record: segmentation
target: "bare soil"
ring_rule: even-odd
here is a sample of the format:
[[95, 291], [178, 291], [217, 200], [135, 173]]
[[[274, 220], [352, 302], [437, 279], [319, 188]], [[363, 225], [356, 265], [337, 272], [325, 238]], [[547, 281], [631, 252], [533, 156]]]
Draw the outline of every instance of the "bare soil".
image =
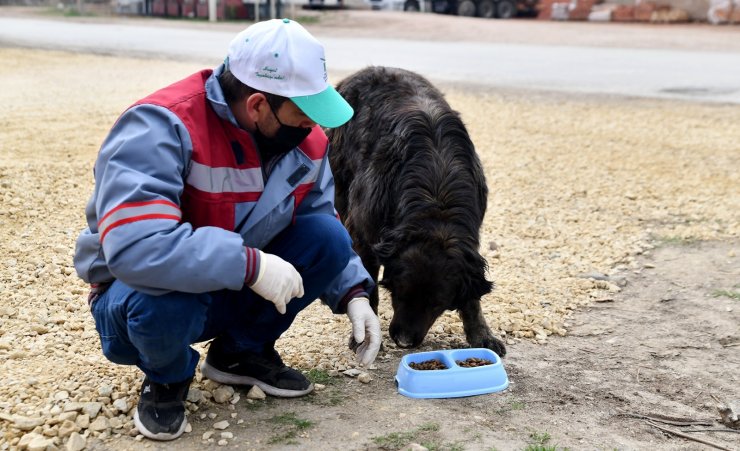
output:
[[[482, 233], [482, 251], [498, 288], [481, 301], [492, 330], [506, 340], [509, 353], [503, 361], [512, 384], [505, 392], [459, 399], [419, 400], [398, 395], [393, 379], [400, 359], [407, 351], [397, 349], [387, 337], [368, 384], [341, 374], [355, 365], [346, 343], [350, 324], [321, 305], [311, 306], [277, 345], [286, 362], [308, 373], [325, 388], [302, 399], [249, 401], [242, 387], [224, 403], [214, 402], [217, 387], [197, 375], [193, 388], [201, 400], [189, 403], [191, 430], [175, 443], [153, 443], [136, 436], [129, 409], [137, 402], [140, 372], [108, 363], [100, 353], [98, 339], [84, 300], [86, 289], [70, 267], [75, 238], [84, 225], [83, 208], [92, 188], [91, 171], [97, 148], [120, 111], [139, 98], [202, 67], [196, 64], [0, 47], [0, 244], [0, 374], [0, 449], [16, 449], [22, 437], [35, 433], [62, 447], [66, 442], [64, 417], [85, 440], [88, 449], [376, 449], [398, 449], [415, 442], [432, 449], [522, 449], [532, 446], [578, 449], [703, 449], [708, 446], [669, 434], [637, 416], [671, 416], [712, 426], [654, 423], [732, 449], [740, 449], [740, 433], [687, 431], [718, 427], [717, 401], [740, 399], [740, 259], [740, 128], [740, 111], [733, 106], [610, 97], [505, 91], [460, 85], [441, 85], [453, 107], [460, 111], [483, 162], [491, 194]], [[415, 28], [414, 39], [435, 39], [438, 27], [452, 27], [451, 36], [524, 42], [539, 36], [541, 41], [587, 46], [587, 34], [603, 45], [638, 46], [659, 35], [655, 44], [690, 48], [696, 43], [681, 33], [689, 30], [703, 48], [734, 51], [736, 28], [699, 26], [659, 27], [582, 24], [554, 24], [529, 21], [503, 22], [415, 15], [342, 12], [348, 16], [321, 16], [316, 27], [327, 33], [401, 35]], [[461, 323], [452, 312], [437, 320], [421, 350], [465, 347]], [[386, 293], [381, 293], [381, 322], [385, 332], [392, 314]], [[101, 404], [97, 428], [88, 423], [93, 417], [74, 405]], [[223, 438], [213, 424], [224, 419], [230, 423]], [[22, 418], [39, 419], [41, 424], [26, 430]], [[171, 26], [188, 26], [183, 22], [160, 21]], [[113, 406], [124, 399], [125, 409]]]
[[[397, 449], [416, 442], [430, 449], [515, 450], [542, 444], [550, 449], [693, 450], [711, 447], [662, 432], [640, 416], [697, 422], [697, 425], [678, 426], [659, 422], [662, 427], [683, 431], [724, 428], [718, 421], [717, 401], [740, 397], [740, 300], [716, 294], [740, 282], [740, 244], [705, 242], [662, 246], [639, 259], [641, 269], [625, 273], [627, 284], [622, 292], [601, 300], [571, 315], [568, 336], [550, 340], [546, 346], [523, 340], [509, 347], [509, 356], [503, 361], [512, 385], [504, 392], [465, 398], [427, 400], [406, 398], [397, 393], [393, 379], [404, 350], [392, 349], [373, 372], [374, 380], [366, 385], [341, 375], [324, 389], [300, 400], [269, 400], [265, 405], [238, 405], [235, 411], [245, 423], [228, 428], [240, 439], [229, 446], [238, 449], [289, 449], [364, 450]], [[199, 449], [207, 444], [200, 439], [215, 421], [228, 417], [228, 410], [214, 406], [205, 410], [220, 414], [213, 420], [192, 419], [193, 432], [178, 445]], [[684, 432], [728, 449], [738, 449], [740, 433], [734, 432]], [[281, 421], [287, 413], [314, 425], [302, 431], [293, 423]], [[431, 350], [449, 346], [446, 342], [427, 341], [419, 350]], [[123, 441], [118, 443], [116, 449], [131, 447]], [[156, 445], [154, 449], [172, 449], [170, 445]]]

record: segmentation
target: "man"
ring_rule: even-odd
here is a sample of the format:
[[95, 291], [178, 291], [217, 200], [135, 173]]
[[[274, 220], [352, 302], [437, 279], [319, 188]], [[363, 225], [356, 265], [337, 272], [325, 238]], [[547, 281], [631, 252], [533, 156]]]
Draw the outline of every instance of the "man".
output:
[[323, 47], [298, 23], [285, 19], [256, 23], [239, 34], [230, 44], [225, 62], [214, 71], [204, 70], [144, 98], [122, 114], [103, 143], [95, 167], [95, 190], [86, 209], [88, 227], [78, 239], [74, 263], [79, 276], [92, 285], [90, 304], [105, 357], [118, 364], [137, 365], [145, 374], [134, 422], [144, 436], [158, 440], [176, 439], [185, 429], [184, 401], [200, 355], [189, 345], [213, 338], [201, 371], [206, 378], [225, 384], [259, 385], [267, 394], [280, 397], [303, 396], [314, 388], [304, 375], [284, 364], [273, 345], [301, 311], [318, 297], [336, 313], [348, 314], [360, 364], [372, 364], [380, 346], [380, 325], [367, 300], [374, 283], [351, 248], [350, 236], [335, 215], [333, 178], [327, 158], [328, 142], [320, 126], [338, 127], [350, 119], [354, 111], [328, 82]]

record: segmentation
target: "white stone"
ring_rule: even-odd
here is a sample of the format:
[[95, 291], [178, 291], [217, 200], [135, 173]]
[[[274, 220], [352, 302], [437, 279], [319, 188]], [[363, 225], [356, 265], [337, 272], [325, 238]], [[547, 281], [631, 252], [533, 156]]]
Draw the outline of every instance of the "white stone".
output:
[[58, 435], [61, 439], [73, 433], [71, 432], [76, 432], [78, 427], [74, 422], [69, 420], [64, 420], [60, 426], [59, 425]]
[[76, 418], [76, 422], [79, 427], [83, 429], [87, 429], [88, 428], [90, 423], [90, 419], [89, 415], [85, 414], [81, 415], [80, 415]]
[[261, 389], [256, 385], [251, 388], [247, 394], [247, 399], [254, 400], [264, 400], [266, 397], [266, 395], [262, 389]]
[[29, 451], [46, 451], [49, 446], [53, 445], [53, 439], [49, 439], [39, 436], [37, 436], [28, 444], [26, 449]]
[[70, 436], [66, 444], [66, 451], [79, 451], [83, 450], [86, 446], [86, 439], [77, 432], [73, 432]]
[[113, 407], [117, 410], [122, 413], [127, 413], [129, 410], [128, 401], [124, 398], [120, 398], [113, 402]]
[[351, 377], [355, 377], [359, 376], [362, 372], [359, 370], [355, 368], [351, 368], [351, 369], [346, 370], [342, 373], [346, 376]]
[[233, 437], [233, 433], [229, 432], [223, 432], [220, 434], [221, 438], [226, 439], [232, 439]]
[[44, 424], [44, 418], [31, 418], [23, 416], [17, 415], [13, 415], [13, 422], [15, 427], [23, 431], [28, 431], [32, 430], [36, 427]]
[[32, 432], [22, 436], [20, 440], [17, 445], [19, 449], [23, 449], [27, 448], [28, 444], [36, 438], [41, 436], [42, 435]]
[[192, 431], [192, 425], [188, 422], [186, 425], [184, 432], [187, 433], [193, 432]]
[[74, 411], [81, 411], [83, 407], [83, 404], [79, 402], [66, 402], [63, 409], [65, 412]]
[[122, 427], [123, 425], [122, 421], [117, 417], [113, 417], [108, 420], [109, 424], [110, 427], [114, 429], [118, 429]]
[[412, 443], [405, 446], [407, 447], [402, 448], [402, 451], [428, 451], [428, 448], [425, 447], [417, 443]]
[[230, 400], [234, 393], [234, 388], [228, 385], [222, 385], [213, 391], [214, 401], [218, 403], [224, 403]]
[[212, 412], [211, 413], [207, 413], [209, 414], [207, 415], [209, 419], [215, 419], [217, 416], [217, 414]]
[[55, 401], [59, 401], [68, 399], [69, 397], [69, 392], [65, 391], [60, 391], [56, 393], [55, 393], [54, 397]]
[[97, 418], [89, 425], [89, 429], [93, 431], [102, 431], [106, 430], [109, 426], [109, 424], [108, 419], [103, 416], [101, 416]]
[[188, 392], [186, 400], [192, 403], [197, 403], [201, 401], [203, 397], [202, 392], [202, 391], [196, 388], [191, 387]]
[[220, 446], [224, 446], [228, 444], [228, 441], [224, 439], [222, 439], [218, 441], [218, 445]]
[[327, 387], [323, 384], [316, 383], [315, 385], [314, 383], [314, 389], [317, 391], [321, 391], [325, 389]]
[[74, 422], [77, 416], [77, 412], [71, 411], [73, 412], [66, 412], [59, 414], [59, 422], [63, 422], [67, 420], [72, 421]]
[[202, 440], [208, 440], [213, 436], [215, 432], [213, 431], [206, 431], [202, 436]]
[[362, 372], [364, 373], [359, 374], [357, 378], [358, 378], [359, 382], [366, 384], [373, 380], [370, 374], [366, 372]]
[[225, 420], [213, 424], [213, 428], [219, 430], [223, 430], [229, 427], [229, 422]]
[[89, 415], [90, 419], [95, 419], [103, 407], [102, 403], [98, 402], [88, 402], [83, 405], [82, 410], [85, 414]]
[[111, 395], [113, 391], [113, 387], [110, 385], [104, 385], [98, 388], [98, 394], [101, 396], [109, 396]]

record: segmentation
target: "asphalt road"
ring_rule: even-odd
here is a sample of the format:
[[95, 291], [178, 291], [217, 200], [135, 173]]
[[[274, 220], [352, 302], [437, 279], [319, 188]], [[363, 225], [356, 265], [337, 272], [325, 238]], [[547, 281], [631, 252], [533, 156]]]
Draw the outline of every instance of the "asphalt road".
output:
[[[326, 48], [330, 74], [347, 73], [371, 64], [401, 67], [415, 71], [435, 80], [517, 89], [539, 89], [563, 92], [593, 93], [656, 98], [673, 98], [705, 102], [740, 103], [740, 53], [653, 49], [640, 49], [487, 43], [433, 42], [414, 40], [323, 37], [316, 34]], [[137, 24], [89, 23], [31, 18], [0, 17], [0, 45], [67, 50], [107, 54], [194, 60], [214, 66], [221, 61], [234, 32], [204, 28], [164, 27]]]

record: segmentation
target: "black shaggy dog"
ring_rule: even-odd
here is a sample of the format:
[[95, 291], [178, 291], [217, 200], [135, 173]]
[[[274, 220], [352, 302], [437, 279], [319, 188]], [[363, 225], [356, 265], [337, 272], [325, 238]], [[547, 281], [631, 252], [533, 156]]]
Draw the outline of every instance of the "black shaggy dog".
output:
[[[480, 307], [480, 298], [492, 290], [493, 284], [484, 278], [487, 264], [479, 253], [479, 230], [486, 210], [487, 188], [481, 165], [466, 129], [457, 112], [452, 110], [440, 92], [421, 76], [405, 70], [385, 67], [369, 67], [343, 80], [336, 88], [356, 111], [353, 119], [341, 127], [328, 131], [332, 147], [330, 158], [336, 185], [336, 207], [353, 239], [355, 248], [371, 275], [377, 280], [380, 266], [384, 267], [382, 285], [391, 292], [394, 312], [389, 331], [391, 338], [401, 347], [415, 347], [421, 344], [433, 323], [446, 310], [458, 310], [470, 346], [489, 348], [502, 357], [506, 352], [504, 344], [494, 336], [486, 323]], [[377, 313], [379, 298], [376, 290], [371, 296], [371, 305]]]

